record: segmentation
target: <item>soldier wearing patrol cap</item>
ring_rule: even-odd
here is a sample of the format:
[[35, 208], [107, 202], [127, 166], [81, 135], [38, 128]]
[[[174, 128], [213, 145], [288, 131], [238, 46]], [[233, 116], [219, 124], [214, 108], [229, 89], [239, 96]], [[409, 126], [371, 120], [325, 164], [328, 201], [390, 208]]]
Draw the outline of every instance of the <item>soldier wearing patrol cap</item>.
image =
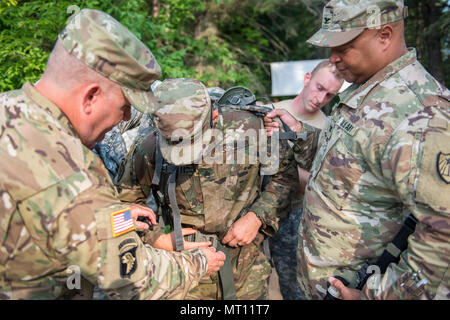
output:
[[[168, 221], [174, 231], [167, 235], [160, 227], [147, 234], [147, 239], [153, 246], [170, 250], [178, 250], [183, 247], [188, 248], [197, 242], [211, 242], [220, 250], [227, 253], [227, 260], [219, 272], [203, 277], [199, 286], [189, 292], [185, 299], [268, 299], [268, 278], [271, 272], [270, 264], [261, 247], [264, 238], [273, 235], [278, 228], [279, 211], [286, 207], [290, 190], [297, 188], [298, 178], [292, 152], [285, 141], [279, 143], [279, 156], [273, 148], [273, 164], [263, 162], [263, 155], [267, 153], [262, 140], [251, 138], [250, 133], [263, 129], [263, 119], [249, 111], [223, 106], [211, 106], [211, 98], [203, 84], [196, 79], [166, 79], [154, 90], [160, 104], [154, 115], [157, 128], [140, 137], [123, 162], [116, 182], [121, 190], [120, 198], [125, 201], [145, 201], [155, 194], [163, 215], [160, 221]], [[263, 190], [260, 189], [263, 174], [273, 175]]]
[[[450, 246], [450, 193], [449, 160], [450, 156], [449, 91], [432, 77], [417, 60], [415, 49], [405, 47], [403, 19], [408, 15], [402, 0], [339, 0], [330, 2], [324, 7], [322, 28], [307, 41], [313, 45], [331, 47], [330, 61], [335, 64], [346, 80], [353, 83], [340, 97], [340, 103], [333, 108], [333, 113], [320, 137], [319, 150], [314, 161], [305, 194], [304, 210], [299, 229], [298, 266], [298, 281], [309, 299], [322, 299], [327, 291], [327, 279], [336, 290], [328, 292], [345, 299], [448, 299], [450, 286], [449, 260]], [[367, 271], [376, 271], [367, 279]], [[338, 280], [337, 275], [348, 283]]]
[[[147, 207], [122, 204], [105, 168], [90, 149], [119, 121], [130, 117], [130, 103], [142, 112], [152, 112], [155, 101], [153, 93], [148, 90], [152, 82], [159, 76], [160, 68], [150, 50], [122, 25], [107, 14], [86, 8], [73, 18], [59, 35], [43, 76], [37, 84], [25, 83], [22, 89], [0, 94], [1, 111], [0, 116], [0, 154], [2, 161], [0, 169], [0, 299], [49, 299], [70, 297], [79, 289], [83, 290], [96, 285], [112, 298], [127, 299], [156, 299], [172, 297], [182, 298], [205, 274], [218, 270], [226, 256], [211, 249], [195, 249], [189, 252], [171, 253], [145, 245], [134, 229], [145, 229], [145, 223], [136, 221], [138, 215], [156, 223], [154, 213]], [[68, 285], [68, 270], [80, 270], [81, 288]]]

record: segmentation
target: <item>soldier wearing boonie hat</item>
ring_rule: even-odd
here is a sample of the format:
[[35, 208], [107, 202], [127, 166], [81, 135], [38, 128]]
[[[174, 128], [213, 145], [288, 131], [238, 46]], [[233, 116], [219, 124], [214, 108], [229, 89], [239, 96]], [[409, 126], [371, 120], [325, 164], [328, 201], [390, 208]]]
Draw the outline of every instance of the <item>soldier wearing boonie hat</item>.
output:
[[[185, 299], [266, 299], [268, 295], [268, 278], [271, 272], [270, 264], [260, 247], [265, 235], [272, 236], [278, 228], [278, 210], [286, 206], [289, 192], [297, 187], [298, 177], [294, 164], [292, 151], [285, 142], [280, 142], [278, 170], [267, 184], [263, 191], [260, 190], [262, 162], [263, 155], [255, 156], [253, 162], [246, 158], [239, 162], [239, 151], [248, 156], [252, 147], [261, 152], [267, 151], [257, 147], [263, 143], [249, 138], [249, 143], [237, 148], [240, 138], [244, 141], [246, 132], [252, 131], [258, 134], [263, 127], [262, 118], [249, 111], [233, 109], [223, 106], [217, 116], [212, 116], [218, 108], [212, 105], [208, 91], [200, 81], [193, 79], [166, 79], [153, 91], [159, 104], [154, 113], [156, 129], [140, 137], [123, 162], [116, 183], [122, 191], [120, 196], [127, 200], [145, 199], [155, 193], [164, 195], [160, 204], [166, 221], [172, 221], [174, 245], [171, 240], [173, 234], [164, 234], [157, 228], [149, 234], [148, 242], [156, 247], [168, 250], [179, 250], [208, 240], [220, 251], [227, 252], [228, 257], [220, 271], [203, 278], [199, 286], [189, 291]], [[211, 163], [205, 159], [210, 156]]]
[[407, 7], [403, 5], [403, 0], [334, 0], [327, 3], [323, 9], [322, 28], [306, 41], [312, 45], [324, 47], [334, 47], [342, 45], [352, 40], [362, 33], [366, 28], [377, 28], [382, 25], [398, 21], [407, 17]]
[[0, 134], [0, 154], [2, 161], [0, 174], [0, 299], [47, 299], [80, 297], [86, 299], [91, 298], [94, 284], [103, 290], [111, 299], [146, 299], [183, 298], [188, 290], [196, 286], [201, 277], [220, 268], [226, 256], [209, 249], [197, 249], [176, 253], [155, 249], [143, 243], [136, 231], [150, 228], [144, 222], [136, 221], [139, 216], [155, 224], [155, 214], [147, 207], [121, 202], [106, 169], [90, 149], [92, 142], [98, 141], [107, 130], [123, 119], [129, 118], [130, 103], [143, 112], [152, 112], [156, 104], [153, 94], [147, 90], [159, 75], [160, 68], [150, 50], [129, 31], [110, 16], [97, 10], [85, 9], [75, 15], [59, 36], [48, 62], [45, 73], [36, 85], [27, 82], [21, 89], [0, 94], [0, 125], [3, 129]]
[[[193, 79], [169, 79], [164, 81], [156, 88], [155, 93], [159, 104], [154, 113], [155, 119], [155, 123], [160, 133], [159, 138], [160, 147], [164, 158], [170, 163], [177, 165], [186, 165], [200, 162], [204, 148], [203, 143], [208, 144], [212, 137], [211, 132], [211, 100], [206, 88], [201, 82]], [[189, 97], [185, 94], [189, 91]]]
[[448, 299], [450, 292], [449, 258], [450, 194], [450, 178], [447, 170], [450, 157], [450, 92], [429, 74], [417, 60], [415, 48], [406, 48], [403, 19], [406, 13], [403, 1], [381, 0], [341, 1], [331, 1], [325, 6], [322, 28], [307, 41], [318, 46], [331, 47], [330, 60], [352, 85], [339, 95], [339, 100], [319, 138], [319, 148], [313, 163], [304, 198], [304, 212], [300, 222], [297, 254], [298, 268], [297, 278], [303, 291], [309, 299], [323, 299], [327, 292], [336, 298], [355, 299]]

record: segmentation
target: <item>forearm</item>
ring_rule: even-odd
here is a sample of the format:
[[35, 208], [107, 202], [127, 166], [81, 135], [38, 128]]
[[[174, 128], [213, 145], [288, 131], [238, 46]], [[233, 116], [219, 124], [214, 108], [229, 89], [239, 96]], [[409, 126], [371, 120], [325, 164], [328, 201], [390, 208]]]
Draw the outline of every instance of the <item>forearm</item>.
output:
[[262, 222], [262, 231], [271, 237], [278, 229], [279, 212], [286, 208], [289, 203], [289, 194], [298, 188], [298, 173], [296, 168], [296, 164], [293, 158], [293, 151], [289, 148], [280, 148], [280, 162], [278, 172], [272, 176], [261, 195], [248, 210], [255, 213]]

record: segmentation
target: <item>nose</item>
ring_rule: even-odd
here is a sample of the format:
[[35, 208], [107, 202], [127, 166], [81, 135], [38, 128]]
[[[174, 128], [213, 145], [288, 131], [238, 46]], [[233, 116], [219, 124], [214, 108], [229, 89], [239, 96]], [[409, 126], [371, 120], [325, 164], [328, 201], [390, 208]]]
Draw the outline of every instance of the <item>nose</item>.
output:
[[326, 102], [327, 92], [320, 92], [317, 97], [319, 104], [322, 105]]
[[331, 48], [331, 50], [329, 60], [330, 62], [335, 64], [336, 63], [340, 61], [341, 60], [339, 55], [335, 49], [333, 48]]

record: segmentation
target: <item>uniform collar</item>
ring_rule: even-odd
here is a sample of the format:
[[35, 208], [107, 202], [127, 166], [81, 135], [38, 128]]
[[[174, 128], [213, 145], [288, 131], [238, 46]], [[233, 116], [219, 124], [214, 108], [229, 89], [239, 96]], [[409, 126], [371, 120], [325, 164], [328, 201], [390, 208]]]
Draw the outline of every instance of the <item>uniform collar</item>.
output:
[[416, 50], [413, 48], [409, 48], [407, 53], [402, 56], [386, 66], [369, 79], [363, 84], [358, 85], [353, 83], [348, 89], [343, 92], [339, 94], [340, 102], [354, 109], [358, 108], [365, 99], [368, 93], [376, 86], [380, 83], [389, 78], [394, 74], [400, 71], [400, 70], [413, 63], [416, 62]]
[[53, 118], [57, 120], [68, 133], [76, 137], [79, 137], [70, 121], [64, 113], [52, 102], [36, 90], [30, 82], [26, 82], [23, 86], [22, 90], [23, 89], [25, 93], [32, 101], [38, 105], [44, 110], [50, 114]]

